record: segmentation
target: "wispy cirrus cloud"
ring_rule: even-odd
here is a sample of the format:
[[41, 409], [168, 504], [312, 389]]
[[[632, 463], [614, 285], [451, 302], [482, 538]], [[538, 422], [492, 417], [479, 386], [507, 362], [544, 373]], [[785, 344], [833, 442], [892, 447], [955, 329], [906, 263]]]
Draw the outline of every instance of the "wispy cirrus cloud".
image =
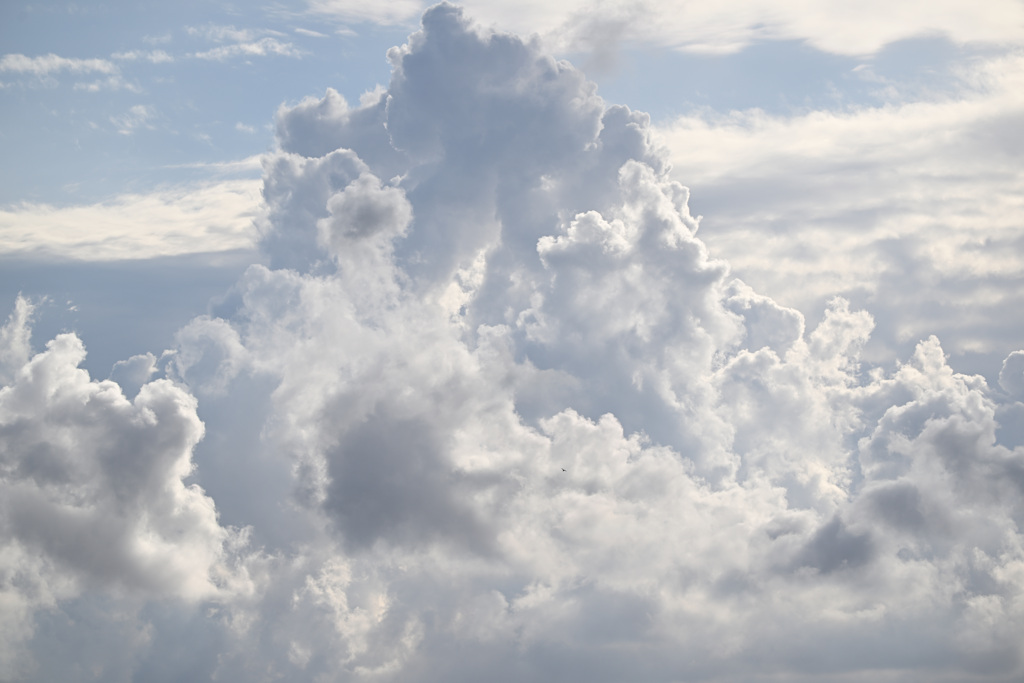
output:
[[115, 53], [111, 55], [112, 59], [123, 61], [144, 61], [156, 64], [164, 64], [173, 62], [175, 58], [170, 54], [163, 50], [134, 50]]
[[247, 28], [238, 28], [232, 25], [207, 24], [200, 26], [188, 26], [185, 30], [188, 35], [194, 37], [199, 37], [208, 41], [222, 43], [226, 42], [233, 43], [239, 43], [250, 42], [256, 39], [261, 33]]
[[27, 74], [33, 76], [42, 77], [65, 72], [78, 74], [89, 73], [116, 74], [119, 70], [115, 64], [105, 59], [91, 58], [86, 59], [78, 58], [68, 58], [51, 53], [45, 55], [30, 57], [23, 54], [7, 54], [0, 57], [0, 72]]
[[298, 57], [302, 55], [302, 51], [289, 42], [280, 39], [284, 36], [280, 32], [268, 30], [241, 29], [228, 25], [210, 25], [186, 28], [188, 34], [211, 42], [223, 44], [209, 49], [191, 53], [190, 57], [214, 61], [224, 61], [232, 58], [275, 55], [281, 56]]
[[150, 122], [156, 115], [156, 111], [151, 105], [133, 105], [128, 111], [120, 115], [110, 117], [110, 120], [114, 125], [119, 133], [123, 135], [130, 135], [140, 128], [154, 128]]
[[[30, 78], [30, 83], [57, 86], [59, 77], [66, 75], [78, 76], [98, 74], [102, 77], [92, 81], [76, 81], [73, 86], [75, 90], [89, 92], [124, 90], [138, 92], [142, 89], [134, 83], [124, 78], [118, 65], [106, 59], [96, 58], [68, 58], [50, 53], [45, 55], [30, 57], [23, 54], [8, 54], [0, 58], [0, 73], [8, 73]], [[112, 57], [117, 59], [118, 55]]]
[[309, 37], [320, 38], [326, 38], [330, 36], [321, 32], [300, 27], [293, 29], [295, 33], [301, 35]]
[[382, 2], [374, 2], [370, 0], [309, 0], [307, 7], [314, 14], [336, 18], [348, 22], [371, 22], [383, 24], [398, 24], [414, 20], [426, 4], [418, 0], [386, 0]]
[[77, 91], [92, 92], [122, 90], [138, 93], [142, 93], [142, 87], [117, 75], [89, 82], [77, 82], [73, 85], [73, 89]]
[[216, 61], [224, 61], [236, 57], [243, 57], [275, 55], [293, 57], [299, 57], [303, 52], [290, 43], [280, 41], [272, 37], [265, 37], [251, 42], [243, 42], [220, 46], [203, 51], [192, 53], [191, 56], [200, 59]]

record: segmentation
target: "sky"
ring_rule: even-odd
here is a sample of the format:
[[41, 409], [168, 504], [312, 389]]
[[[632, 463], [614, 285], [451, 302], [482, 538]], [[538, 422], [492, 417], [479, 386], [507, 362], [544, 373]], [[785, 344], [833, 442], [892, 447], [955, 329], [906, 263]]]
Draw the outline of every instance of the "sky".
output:
[[0, 8], [0, 681], [433, 681], [1012, 682], [1024, 677], [1024, 121], [1024, 1], [903, 1], [475, 2], [433, 5], [412, 0], [283, 0], [265, 3], [4, 1]]

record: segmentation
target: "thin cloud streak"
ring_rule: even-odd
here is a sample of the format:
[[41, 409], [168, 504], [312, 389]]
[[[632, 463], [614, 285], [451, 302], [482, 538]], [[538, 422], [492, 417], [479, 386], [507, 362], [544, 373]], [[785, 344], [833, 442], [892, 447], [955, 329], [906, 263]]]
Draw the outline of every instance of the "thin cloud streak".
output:
[[107, 60], [94, 58], [90, 59], [68, 58], [51, 53], [41, 56], [31, 57], [21, 54], [6, 54], [0, 57], [0, 72], [21, 73], [42, 77], [55, 73], [65, 72], [76, 73], [90, 73], [95, 72], [115, 75], [118, 71], [118, 66]]
[[200, 52], [193, 53], [189, 56], [199, 59], [218, 61], [224, 61], [231, 58], [242, 56], [259, 56], [276, 55], [294, 57], [302, 56], [302, 52], [289, 43], [285, 43], [270, 37], [265, 37], [255, 41], [221, 46]]
[[0, 210], [0, 254], [35, 258], [85, 260], [143, 259], [175, 255], [252, 248], [254, 236], [253, 220], [260, 214], [259, 180], [237, 179], [190, 187], [181, 187], [144, 195], [124, 195], [100, 204], [63, 207], [27, 203]]

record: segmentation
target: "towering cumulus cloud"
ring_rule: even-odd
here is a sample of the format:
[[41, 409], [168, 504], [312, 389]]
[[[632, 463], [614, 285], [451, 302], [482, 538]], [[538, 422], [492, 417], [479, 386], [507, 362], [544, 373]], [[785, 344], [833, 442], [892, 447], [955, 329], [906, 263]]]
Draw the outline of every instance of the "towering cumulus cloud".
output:
[[[478, 32], [453, 5], [438, 5], [424, 14], [422, 30], [388, 55], [394, 70], [389, 88], [353, 109], [334, 91], [278, 112], [278, 149], [264, 168], [268, 216], [260, 226], [267, 265], [253, 265], [213, 312], [189, 323], [165, 358], [138, 357], [120, 367], [138, 389], [91, 381], [79, 368], [82, 343], [66, 334], [29, 359], [24, 303], [3, 330], [5, 387], [0, 394], [3, 664], [8, 678], [263, 681], [691, 681], [1015, 681], [1024, 673], [1024, 448], [1020, 351], [1007, 358], [999, 389], [949, 368], [938, 339], [926, 339], [891, 374], [858, 361], [874, 322], [838, 298], [812, 331], [798, 312], [753, 291], [707, 252], [687, 207], [688, 190], [671, 179], [645, 115], [604, 103], [581, 73], [514, 36]], [[80, 635], [88, 623], [119, 636]]]

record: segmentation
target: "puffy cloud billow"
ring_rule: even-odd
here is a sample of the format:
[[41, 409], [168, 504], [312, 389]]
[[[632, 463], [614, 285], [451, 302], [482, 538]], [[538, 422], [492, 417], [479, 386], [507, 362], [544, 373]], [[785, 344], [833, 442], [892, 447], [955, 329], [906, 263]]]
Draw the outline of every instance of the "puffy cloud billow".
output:
[[453, 5], [439, 5], [424, 14], [422, 30], [390, 52], [391, 86], [352, 108], [334, 90], [278, 112], [278, 150], [265, 163], [266, 216], [259, 224], [266, 265], [253, 265], [215, 308], [180, 331], [173, 351], [119, 363], [112, 380], [94, 381], [79, 366], [85, 351], [75, 335], [61, 335], [33, 357], [28, 344], [29, 304], [21, 302], [2, 333], [0, 563], [3, 675], [11, 680], [614, 681], [1016, 681], [1024, 672], [1024, 458], [1021, 351], [1007, 357], [998, 388], [953, 371], [934, 336], [890, 373], [861, 360], [874, 320], [838, 297], [812, 330], [799, 312], [754, 291], [707, 251], [645, 115], [604, 103], [582, 73], [517, 37], [477, 31]]
[[203, 437], [203, 425], [196, 413], [196, 399], [166, 378], [143, 383], [130, 401], [114, 381], [95, 382], [79, 366], [86, 354], [82, 343], [74, 334], [62, 334], [47, 344], [46, 350], [30, 358], [27, 343], [31, 305], [21, 298], [0, 335], [4, 344], [5, 384], [0, 391], [0, 468], [3, 494], [0, 506], [0, 598], [4, 605], [0, 662], [7, 677], [15, 681], [33, 670], [18, 652], [32, 632], [31, 612], [96, 590], [125, 600], [174, 599], [195, 603], [251, 592], [251, 581], [236, 552], [246, 545], [245, 532], [219, 526], [214, 503], [198, 486], [182, 481], [191, 474], [193, 446]]

